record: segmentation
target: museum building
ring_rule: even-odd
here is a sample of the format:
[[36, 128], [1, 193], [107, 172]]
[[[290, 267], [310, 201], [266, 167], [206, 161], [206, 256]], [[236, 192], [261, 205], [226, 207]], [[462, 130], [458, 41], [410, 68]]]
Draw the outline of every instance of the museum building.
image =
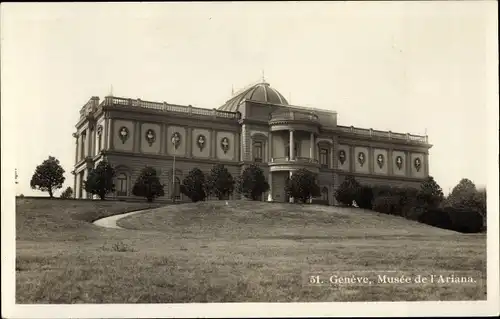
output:
[[[83, 188], [83, 181], [87, 178], [89, 171], [105, 158], [116, 170], [115, 185], [116, 191], [108, 196], [125, 200], [139, 199], [132, 195], [132, 187], [144, 166], [150, 166], [156, 169], [165, 188], [165, 195], [157, 200], [171, 200], [172, 196], [181, 201], [189, 201], [180, 191], [179, 185], [190, 170], [196, 167], [208, 173], [214, 164], [223, 163], [234, 177], [238, 176], [247, 165], [258, 164], [263, 170], [271, 187], [261, 200], [283, 202], [288, 201], [284, 188], [287, 179], [298, 169], [304, 168], [316, 173], [322, 195], [314, 201], [331, 204], [335, 203], [334, 192], [346, 176], [352, 175], [362, 184], [386, 184], [417, 187], [429, 173], [429, 148], [428, 137], [403, 133], [337, 125], [337, 112], [290, 105], [283, 95], [263, 80], [235, 93], [224, 105], [213, 109], [198, 108], [190, 105], [178, 105], [165, 102], [155, 102], [111, 96], [106, 96], [102, 101], [97, 97], [93, 97], [80, 109], [80, 117], [73, 135], [75, 143], [74, 189], [75, 198], [92, 198]], [[237, 200], [240, 195], [236, 193], [230, 197]]]

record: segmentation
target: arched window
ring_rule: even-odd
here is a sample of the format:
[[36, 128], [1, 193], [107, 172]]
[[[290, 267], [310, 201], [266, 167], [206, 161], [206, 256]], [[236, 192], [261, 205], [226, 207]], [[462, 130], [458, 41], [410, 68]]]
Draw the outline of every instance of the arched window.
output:
[[124, 173], [119, 173], [117, 176], [117, 182], [116, 186], [117, 196], [127, 196], [128, 192], [128, 179], [126, 174]]
[[174, 191], [175, 199], [179, 199], [181, 198], [180, 195], [181, 194], [180, 191], [180, 181], [179, 177], [175, 177]]
[[253, 144], [253, 156], [254, 162], [262, 162], [263, 158], [263, 143], [260, 141], [255, 141]]
[[324, 201], [328, 201], [329, 197], [328, 199], [328, 189], [327, 187], [323, 187], [321, 191], [321, 200]]

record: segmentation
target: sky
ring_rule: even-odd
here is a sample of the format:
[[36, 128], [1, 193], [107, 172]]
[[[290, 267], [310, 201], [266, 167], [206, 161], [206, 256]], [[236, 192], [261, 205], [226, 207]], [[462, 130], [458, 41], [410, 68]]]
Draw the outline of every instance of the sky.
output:
[[65, 187], [73, 185], [72, 169], [75, 157], [75, 142], [72, 136], [82, 106], [93, 96], [113, 95], [216, 109], [230, 98], [232, 87], [236, 90], [261, 79], [264, 72], [265, 79], [294, 105], [308, 106], [338, 111], [338, 124], [398, 132], [429, 135], [430, 149], [430, 172], [446, 193], [462, 178], [470, 178], [478, 187], [498, 182], [498, 166], [498, 89], [497, 4], [493, 1], [431, 2], [361, 2], [131, 3], [51, 3], [4, 3], [1, 7], [1, 64], [2, 170], [14, 182], [14, 167], [18, 172], [17, 194], [44, 195], [30, 188], [30, 179], [36, 167], [50, 155], [58, 158], [66, 172]]

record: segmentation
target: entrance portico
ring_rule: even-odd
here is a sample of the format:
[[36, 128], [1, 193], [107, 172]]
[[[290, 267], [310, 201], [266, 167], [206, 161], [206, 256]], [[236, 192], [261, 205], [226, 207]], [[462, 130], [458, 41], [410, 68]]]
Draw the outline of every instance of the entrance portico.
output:
[[[271, 186], [268, 195], [268, 201], [274, 201], [273, 186], [273, 173], [282, 172], [287, 172], [287, 178], [291, 178], [295, 170], [304, 168], [317, 173], [319, 172], [319, 166], [315, 151], [316, 137], [318, 133], [318, 118], [314, 113], [302, 111], [279, 110], [271, 114], [271, 118], [269, 122], [271, 134], [274, 132], [288, 132], [288, 142], [285, 148], [285, 156], [275, 156], [273, 148], [270, 148], [270, 156], [268, 181]], [[308, 156], [299, 156], [304, 154], [300, 148], [303, 140], [307, 141], [307, 134], [309, 141], [309, 149]], [[294, 201], [294, 198], [289, 198], [290, 203]], [[278, 184], [283, 184], [279, 181]]]

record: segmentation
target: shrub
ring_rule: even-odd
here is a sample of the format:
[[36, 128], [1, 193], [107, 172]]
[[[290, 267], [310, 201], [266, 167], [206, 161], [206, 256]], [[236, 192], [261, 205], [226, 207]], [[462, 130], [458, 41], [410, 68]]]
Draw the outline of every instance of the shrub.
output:
[[477, 233], [482, 231], [483, 227], [483, 217], [479, 211], [475, 209], [465, 208], [446, 207], [444, 210], [446, 211], [451, 221], [452, 227], [453, 230], [464, 233]]
[[445, 229], [452, 229], [452, 222], [448, 214], [444, 209], [436, 208], [426, 208], [419, 218], [418, 221], [425, 224]]
[[72, 198], [73, 194], [73, 190], [72, 188], [68, 186], [62, 193], [59, 198], [66, 199]]
[[300, 169], [295, 171], [290, 179], [285, 186], [285, 190], [287, 194], [297, 200], [297, 202], [301, 202], [306, 203], [310, 198], [315, 197], [320, 195], [320, 190], [319, 186], [316, 181], [316, 175], [308, 170], [306, 169]]
[[419, 220], [424, 213], [425, 213], [426, 209], [422, 207], [418, 206], [412, 206], [405, 209], [403, 209], [403, 217], [410, 220], [419, 221]]
[[209, 194], [213, 194], [220, 200], [224, 199], [224, 198], [229, 196], [233, 193], [235, 181], [230, 173], [224, 165], [220, 164], [215, 164], [212, 168], [208, 176], [206, 184], [206, 188]]
[[148, 202], [152, 202], [156, 197], [160, 197], [165, 195], [164, 190], [164, 185], [160, 181], [157, 175], [157, 171], [151, 167], [146, 167], [142, 169], [142, 170], [134, 185], [131, 193], [135, 196], [145, 197]]
[[37, 166], [30, 182], [31, 189], [37, 189], [49, 193], [50, 198], [53, 198], [54, 191], [61, 188], [65, 180], [64, 174], [65, 172], [60, 164], [59, 160], [52, 156], [49, 156], [47, 160], [44, 160], [41, 164]]
[[371, 186], [363, 185], [363, 186], [358, 187], [356, 195], [355, 200], [357, 204], [360, 208], [368, 209], [372, 209], [373, 194], [373, 190]]
[[99, 196], [101, 200], [105, 200], [106, 195], [109, 193], [114, 192], [115, 186], [113, 182], [113, 178], [115, 177], [115, 170], [105, 159], [98, 164], [96, 168], [91, 170], [86, 181], [84, 181], [84, 187], [85, 191], [91, 194]]
[[263, 193], [268, 191], [270, 186], [265, 177], [263, 171], [259, 166], [252, 164], [244, 169], [241, 175], [237, 181], [237, 189], [239, 193], [250, 199], [255, 200], [259, 199]]
[[351, 176], [347, 176], [344, 180], [340, 185], [335, 194], [337, 201], [344, 205], [351, 206], [356, 199], [360, 185], [355, 179], [355, 178]]
[[202, 201], [206, 199], [205, 185], [206, 181], [205, 178], [205, 174], [198, 168], [193, 168], [185, 178], [180, 186], [180, 191], [194, 202]]
[[372, 209], [375, 211], [386, 214], [400, 214], [399, 203], [399, 197], [390, 195], [384, 195], [376, 198], [373, 201]]

